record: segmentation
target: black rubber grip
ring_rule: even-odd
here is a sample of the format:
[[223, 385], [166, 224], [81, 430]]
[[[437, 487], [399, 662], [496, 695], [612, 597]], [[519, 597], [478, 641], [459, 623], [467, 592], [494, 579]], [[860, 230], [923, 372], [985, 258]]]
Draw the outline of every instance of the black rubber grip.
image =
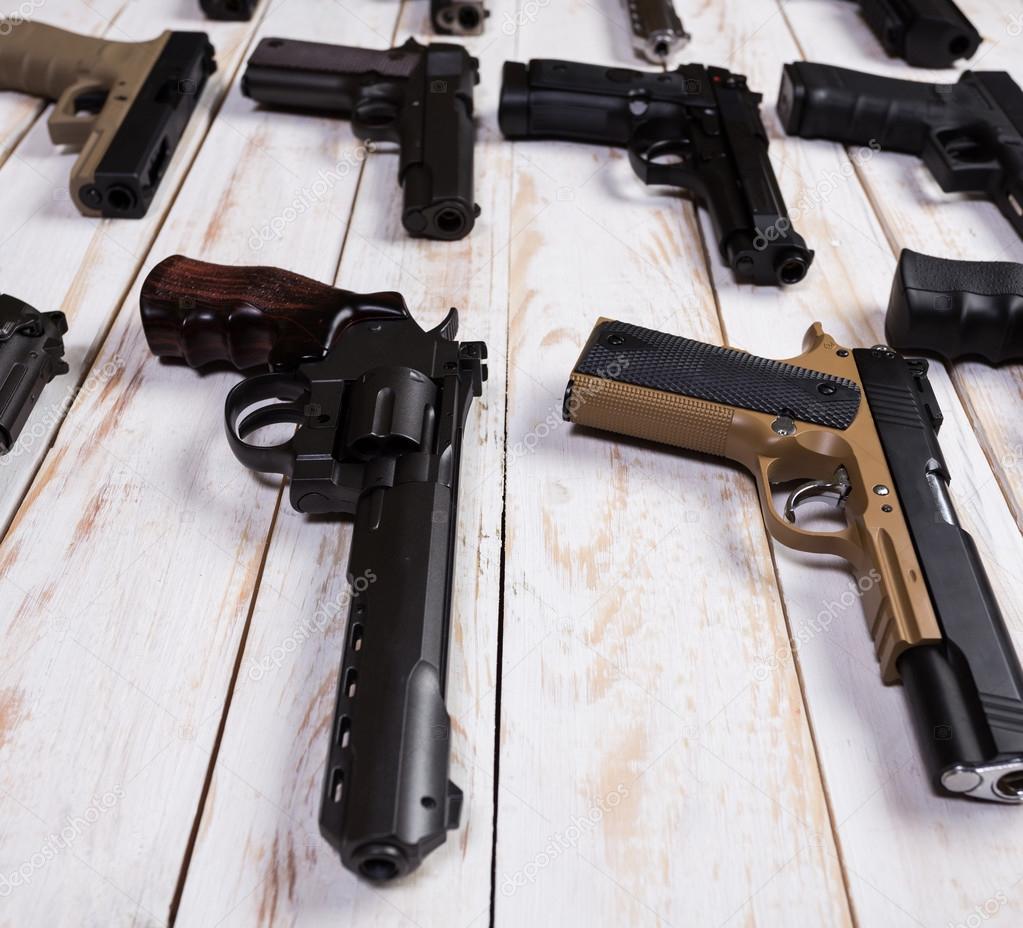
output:
[[932, 352], [948, 360], [974, 355], [993, 364], [1023, 358], [1023, 265], [1009, 262], [976, 262], [945, 259], [902, 250], [894, 278], [886, 318], [886, 332], [889, 345], [900, 350]]
[[860, 405], [860, 390], [854, 381], [725, 348], [614, 321], [598, 327], [577, 366], [576, 372], [715, 403], [790, 418], [817, 425], [844, 430], [853, 422]]

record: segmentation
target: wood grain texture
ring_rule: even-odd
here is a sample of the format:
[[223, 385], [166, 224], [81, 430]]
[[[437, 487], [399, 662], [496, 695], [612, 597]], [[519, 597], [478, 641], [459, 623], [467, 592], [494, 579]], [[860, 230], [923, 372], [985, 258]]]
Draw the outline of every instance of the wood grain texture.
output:
[[[453, 730], [452, 779], [466, 793], [461, 824], [406, 882], [380, 889], [355, 880], [315, 831], [342, 645], [350, 524], [334, 520], [310, 521], [282, 508], [268, 552], [234, 700], [182, 903], [181, 916], [186, 925], [222, 921], [225, 926], [296, 924], [315, 926], [342, 923], [381, 926], [484, 926], [489, 920], [493, 809], [496, 676], [500, 583], [507, 286], [507, 261], [500, 258], [509, 238], [510, 149], [500, 140], [496, 120], [500, 65], [510, 53], [509, 42], [497, 28], [468, 44], [481, 57], [482, 79], [475, 96], [480, 122], [476, 159], [476, 198], [483, 212], [471, 236], [455, 243], [412, 240], [402, 228], [396, 156], [382, 152], [368, 156], [335, 285], [356, 290], [387, 288], [401, 291], [417, 321], [426, 328], [439, 324], [452, 304], [460, 310], [459, 338], [487, 342], [490, 377], [470, 410], [462, 461], [447, 702]], [[406, 9], [398, 28], [399, 42], [409, 33], [428, 40], [428, 12], [423, 4]], [[515, 5], [497, 0], [490, 4], [498, 23]]]
[[[1018, 883], [1023, 867], [1014, 836], [1018, 826], [1014, 810], [932, 796], [928, 788], [901, 688], [881, 686], [855, 582], [841, 564], [821, 565], [821, 559], [775, 548], [775, 557], [831, 807], [855, 916], [862, 925], [957, 925], [988, 904], [985, 924], [1017, 924], [1023, 902]], [[773, 358], [793, 355], [802, 331], [817, 319], [843, 344], [862, 347], [883, 341], [883, 321], [894, 265], [893, 244], [949, 255], [934, 237], [951, 234], [944, 194], [926, 195], [919, 204], [922, 165], [900, 156], [854, 153], [855, 166], [838, 145], [785, 138], [772, 111], [782, 63], [801, 57], [882, 72], [891, 69], [872, 34], [858, 21], [853, 5], [786, 0], [783, 16], [759, 25], [766, 15], [760, 4], [741, 1], [720, 4], [693, 22], [703, 32], [724, 34], [725, 22], [747, 23], [757, 36], [747, 43], [730, 38], [721, 53], [733, 52], [733, 64], [766, 94], [773, 154], [790, 207], [797, 207], [796, 225], [817, 250], [815, 265], [802, 285], [785, 293], [745, 295], [715, 268], [715, 282], [730, 343]], [[1020, 583], [1020, 537], [972, 422], [943, 366], [934, 363], [930, 376], [945, 418], [940, 440], [952, 475], [952, 493], [962, 521], [977, 541], [1018, 650], [1023, 643], [1023, 600]], [[972, 257], [996, 255], [995, 242], [1013, 233], [1003, 218], [985, 204], [963, 203], [958, 207], [989, 212], [986, 225], [973, 217], [971, 235], [992, 237]], [[905, 175], [876, 190], [872, 178], [891, 158], [904, 162]], [[891, 202], [903, 203], [908, 224], [892, 235], [884, 209]], [[778, 25], [796, 23], [796, 37], [809, 36], [801, 51]], [[841, 48], [813, 47], [824, 35], [835, 38]], [[935, 230], [929, 247], [910, 235]]]
[[169, 18], [161, 0], [139, 0], [130, 4], [107, 31], [111, 37], [124, 41], [150, 39], [160, 28], [207, 29], [216, 48], [218, 71], [211, 77], [168, 168], [146, 217], [132, 222], [82, 218], [67, 195], [68, 172], [76, 156], [50, 144], [45, 118], [37, 120], [0, 170], [6, 234], [0, 243], [0, 281], [4, 290], [43, 311], [62, 310], [68, 317], [69, 331], [64, 340], [70, 373], [53, 381], [44, 391], [12, 452], [0, 460], [0, 526], [7, 526], [78, 389], [97, 391], [110, 377], [110, 371], [94, 363], [99, 345], [157, 233], [239, 64], [255, 23], [208, 23], [195, 8], [189, 17]]
[[[0, 925], [166, 926], [183, 872], [176, 926], [336, 926], [706, 925], [1015, 926], [1023, 913], [1017, 810], [938, 798], [928, 792], [900, 688], [882, 686], [855, 584], [841, 563], [785, 551], [767, 542], [752, 479], [721, 462], [567, 426], [561, 419], [562, 388], [598, 315], [782, 358], [796, 353], [804, 330], [815, 319], [849, 346], [879, 342], [897, 245], [954, 257], [1023, 260], [1023, 248], [993, 206], [943, 194], [915, 158], [852, 155], [831, 144], [784, 138], [772, 109], [783, 62], [803, 57], [901, 76], [948, 80], [888, 60], [850, 2], [723, 0], [679, 9], [693, 40], [683, 58], [735, 69], [763, 93], [773, 161], [798, 229], [818, 255], [804, 283], [785, 291], [738, 286], [719, 259], [706, 214], [672, 191], [642, 187], [621, 151], [557, 143], [505, 144], [495, 124], [502, 61], [555, 57], [639, 67], [619, 0], [492, 0], [486, 33], [468, 44], [481, 59], [476, 193], [483, 212], [472, 235], [458, 243], [411, 241], [402, 230], [396, 156], [363, 149], [344, 120], [261, 110], [237, 91], [238, 67], [255, 33], [384, 48], [412, 33], [429, 40], [427, 0], [264, 0], [252, 24], [208, 23], [193, 2], [47, 0], [39, 19], [123, 39], [148, 38], [166, 26], [210, 31], [221, 65], [145, 221], [85, 221], [62, 195], [73, 156], [52, 149], [37, 104], [0, 93], [0, 185], [7, 236], [0, 243], [2, 290], [69, 315], [71, 375], [47, 388], [20, 452], [0, 460], [0, 522], [14, 521], [0, 547]], [[139, 281], [173, 252], [228, 263], [277, 266], [354, 291], [398, 290], [424, 326], [459, 306], [462, 338], [488, 342], [491, 378], [470, 413], [463, 464], [448, 701], [454, 732], [452, 779], [466, 791], [463, 823], [408, 882], [381, 891], [353, 879], [316, 831], [316, 819], [345, 618], [349, 523], [293, 513], [276, 480], [250, 474], [233, 459], [223, 435], [222, 403], [237, 374], [162, 363], [150, 355], [138, 321]], [[931, 373], [947, 421], [941, 433], [961, 517], [978, 542], [1018, 648], [1023, 648], [1019, 387], [1017, 370], [961, 365]], [[1005, 0], [961, 0], [986, 39], [972, 67], [1019, 69], [1023, 22]]]
[[[164, 924], [170, 910], [277, 499], [275, 488], [250, 477], [235, 461], [223, 436], [223, 400], [236, 375], [197, 373], [162, 363], [148, 353], [138, 320], [138, 289], [129, 293], [92, 369], [97, 383], [80, 394], [0, 551], [6, 568], [0, 589], [5, 641], [4, 690], [10, 706], [0, 804], [5, 818], [0, 873], [18, 872], [71, 817], [84, 818], [93, 801], [114, 797], [52, 860], [44, 860], [3, 904], [6, 924]], [[288, 166], [347, 133], [330, 120], [297, 122], [275, 135], [270, 121], [235, 90], [216, 121], [214, 144], [204, 149], [151, 254], [194, 253], [225, 262], [253, 260], [246, 230], [288, 209], [298, 177]], [[58, 225], [70, 235], [97, 235], [78, 291], [85, 307], [101, 297], [86, 284], [109, 277], [106, 312], [128, 282], [147, 245], [127, 223], [95, 226], [78, 218]], [[344, 229], [337, 225], [329, 233], [311, 212], [292, 223], [288, 257], [267, 246], [269, 261], [322, 279], [333, 272]], [[355, 194], [353, 175], [327, 192], [326, 208], [345, 212]], [[141, 251], [117, 280], [114, 254], [123, 256], [128, 243]], [[227, 26], [239, 57], [245, 27]], [[233, 43], [219, 42], [222, 56]]]
[[[642, 186], [620, 150], [553, 143], [515, 144], [510, 341], [505, 614], [496, 885], [496, 924], [708, 925], [755, 924], [843, 925], [849, 922], [845, 892], [796, 675], [787, 648], [784, 615], [752, 481], [727, 465], [572, 427], [561, 421], [562, 392], [580, 349], [600, 315], [713, 342], [722, 340], [708, 275], [706, 259], [693, 209], [679, 196]], [[523, 8], [514, 58], [566, 57], [599, 62], [632, 62], [626, 16], [615, 4], [570, 3]], [[775, 672], [757, 679], [763, 655], [777, 656]]]

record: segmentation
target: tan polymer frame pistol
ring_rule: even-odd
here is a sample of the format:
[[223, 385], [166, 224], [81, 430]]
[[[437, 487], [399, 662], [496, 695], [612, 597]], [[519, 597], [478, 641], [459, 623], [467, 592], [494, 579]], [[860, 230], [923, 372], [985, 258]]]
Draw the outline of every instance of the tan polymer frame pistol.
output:
[[166, 31], [155, 39], [142, 42], [113, 41], [74, 33], [41, 23], [0, 19], [0, 24], [8, 29], [0, 41], [0, 90], [15, 90], [56, 102], [47, 124], [52, 142], [81, 152], [71, 171], [69, 189], [72, 200], [82, 215], [116, 218], [140, 218], [145, 215], [210, 74], [215, 71], [214, 50], [205, 33]]
[[[801, 356], [787, 361], [771, 360], [603, 318], [597, 323], [571, 375], [565, 398], [565, 418], [574, 423], [727, 458], [745, 466], [755, 476], [766, 528], [782, 544], [801, 551], [838, 555], [851, 563], [858, 576], [879, 579], [860, 584], [884, 681], [904, 683], [926, 766], [937, 789], [990, 801], [1023, 803], [1023, 673], [972, 538], [959, 526], [948, 491], [949, 474], [936, 438], [942, 417], [929, 382], [926, 361], [906, 359], [886, 346], [852, 350], [839, 346], [817, 323], [808, 331]], [[796, 523], [796, 511], [806, 500], [833, 497], [847, 514], [846, 528], [831, 532], [806, 530]], [[799, 481], [782, 514], [775, 505], [771, 487]]]

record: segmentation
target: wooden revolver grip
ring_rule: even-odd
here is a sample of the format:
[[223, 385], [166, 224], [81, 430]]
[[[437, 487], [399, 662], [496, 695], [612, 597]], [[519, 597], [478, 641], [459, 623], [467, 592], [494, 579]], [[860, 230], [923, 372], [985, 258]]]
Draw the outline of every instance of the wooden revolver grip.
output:
[[409, 318], [408, 310], [400, 293], [359, 294], [333, 287], [283, 269], [258, 266], [224, 266], [175, 255], [162, 261], [150, 271], [141, 288], [140, 305], [143, 327], [151, 350], [158, 356], [184, 359], [189, 366], [198, 367], [216, 361], [227, 361], [240, 370], [273, 362], [275, 366], [293, 366], [303, 361], [321, 359], [348, 326], [366, 321]]

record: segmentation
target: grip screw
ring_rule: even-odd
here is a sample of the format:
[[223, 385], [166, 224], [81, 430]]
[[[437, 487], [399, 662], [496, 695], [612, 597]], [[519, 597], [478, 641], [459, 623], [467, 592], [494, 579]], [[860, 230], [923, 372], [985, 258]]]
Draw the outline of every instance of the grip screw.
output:
[[607, 337], [606, 341], [608, 345], [615, 346], [619, 346], [625, 344], [625, 339], [622, 335], [616, 334], [612, 334]]
[[829, 382], [819, 383], [817, 388], [819, 393], [826, 395], [834, 395], [837, 391], [837, 386], [834, 384]]
[[881, 496], [888, 496], [890, 491], [888, 487], [882, 484], [878, 484], [873, 487], [873, 491], [876, 495]]

